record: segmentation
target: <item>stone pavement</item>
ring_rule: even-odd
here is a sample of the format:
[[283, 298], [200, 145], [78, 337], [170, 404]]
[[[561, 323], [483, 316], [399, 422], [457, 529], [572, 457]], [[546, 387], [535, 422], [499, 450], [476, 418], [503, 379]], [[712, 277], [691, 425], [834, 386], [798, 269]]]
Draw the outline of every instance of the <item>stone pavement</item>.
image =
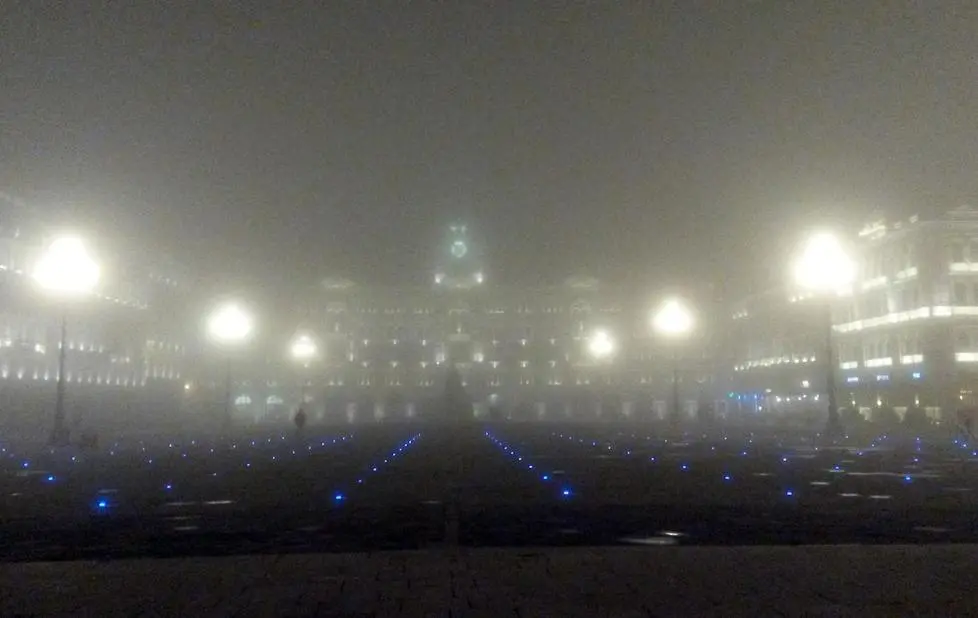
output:
[[430, 550], [357, 554], [309, 554], [91, 562], [0, 564], [0, 616], [281, 616], [470, 616], [474, 617], [643, 616], [959, 616], [978, 615], [977, 571], [978, 545], [888, 546], [743, 547], [642, 547]]

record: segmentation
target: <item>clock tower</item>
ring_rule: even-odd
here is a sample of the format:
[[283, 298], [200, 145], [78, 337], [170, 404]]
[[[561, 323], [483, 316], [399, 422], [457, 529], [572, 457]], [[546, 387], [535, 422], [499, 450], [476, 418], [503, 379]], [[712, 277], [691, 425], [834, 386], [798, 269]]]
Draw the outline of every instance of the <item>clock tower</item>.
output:
[[435, 285], [440, 287], [461, 288], [475, 287], [483, 284], [485, 279], [480, 252], [472, 245], [468, 232], [467, 224], [456, 223], [448, 226], [448, 232], [439, 248], [434, 280]]

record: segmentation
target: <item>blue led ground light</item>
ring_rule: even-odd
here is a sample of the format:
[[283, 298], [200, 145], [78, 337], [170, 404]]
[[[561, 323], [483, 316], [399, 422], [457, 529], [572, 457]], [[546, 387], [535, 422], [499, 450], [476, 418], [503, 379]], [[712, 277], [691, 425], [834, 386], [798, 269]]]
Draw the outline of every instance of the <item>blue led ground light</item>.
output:
[[[550, 483], [554, 477], [551, 472], [538, 472], [534, 464], [525, 462], [524, 459], [529, 459], [509, 444], [497, 438], [488, 431], [484, 431], [484, 436], [500, 450], [515, 465], [524, 469], [529, 473], [534, 474], [539, 481], [543, 483]], [[575, 495], [572, 487], [566, 483], [562, 483], [558, 488], [556, 494], [558, 498], [565, 500], [572, 499]]]

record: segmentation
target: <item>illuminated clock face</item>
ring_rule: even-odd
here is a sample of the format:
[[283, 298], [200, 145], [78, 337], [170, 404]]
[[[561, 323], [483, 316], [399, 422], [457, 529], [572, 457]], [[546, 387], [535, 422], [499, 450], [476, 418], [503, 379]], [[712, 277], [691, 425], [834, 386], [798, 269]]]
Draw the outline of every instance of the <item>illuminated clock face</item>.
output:
[[468, 250], [465, 241], [457, 240], [452, 243], [451, 248], [451, 253], [454, 257], [458, 258], [462, 258], [466, 255]]

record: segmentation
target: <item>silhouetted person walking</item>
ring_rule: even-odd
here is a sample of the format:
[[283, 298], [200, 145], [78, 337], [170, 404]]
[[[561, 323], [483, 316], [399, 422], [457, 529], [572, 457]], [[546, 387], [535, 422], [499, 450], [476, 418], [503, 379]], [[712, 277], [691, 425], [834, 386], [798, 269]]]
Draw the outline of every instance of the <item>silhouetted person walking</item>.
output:
[[294, 417], [293, 421], [296, 427], [297, 435], [301, 435], [307, 420], [307, 416], [306, 413], [302, 407], [300, 407]]

